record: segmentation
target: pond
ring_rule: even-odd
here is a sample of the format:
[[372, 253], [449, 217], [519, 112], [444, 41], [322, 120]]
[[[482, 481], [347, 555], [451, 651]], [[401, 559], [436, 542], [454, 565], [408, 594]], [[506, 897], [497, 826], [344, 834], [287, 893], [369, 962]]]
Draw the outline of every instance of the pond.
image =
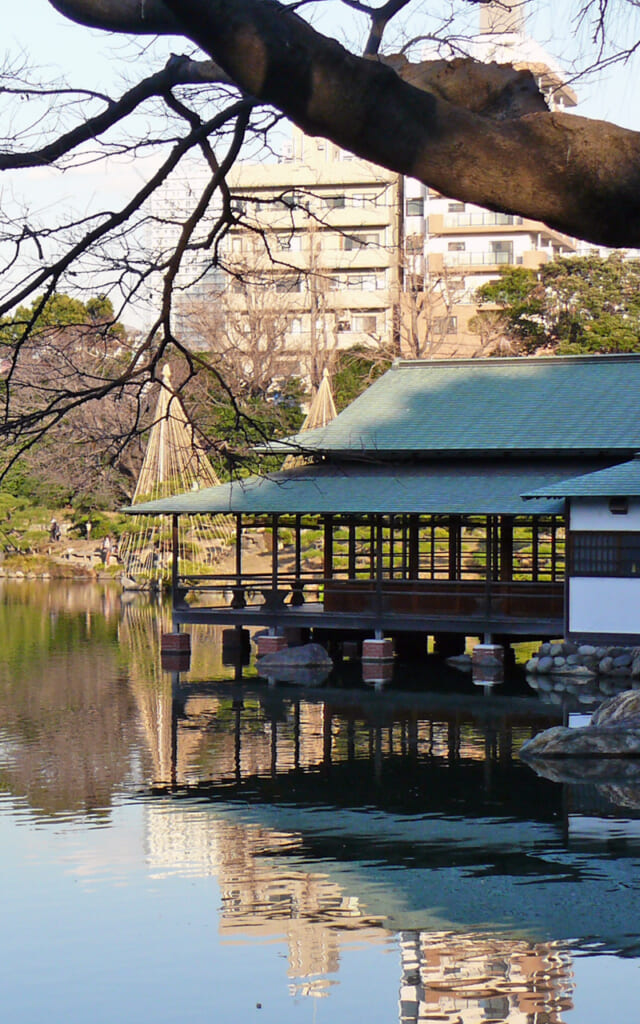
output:
[[428, 658], [398, 667], [387, 686], [364, 684], [359, 663], [344, 663], [320, 686], [268, 683], [230, 657], [217, 627], [193, 627], [190, 668], [160, 655], [160, 636], [171, 628], [168, 610], [107, 585], [24, 582], [0, 582], [0, 840], [3, 858], [1, 987], [3, 1019], [36, 1022], [319, 1022], [544, 1022], [637, 1024], [640, 1014], [640, 788], [630, 765], [610, 765], [603, 776], [571, 783], [540, 777], [517, 759], [524, 739], [585, 706], [595, 694], [534, 689], [517, 666], [500, 686], [478, 688], [469, 676]]

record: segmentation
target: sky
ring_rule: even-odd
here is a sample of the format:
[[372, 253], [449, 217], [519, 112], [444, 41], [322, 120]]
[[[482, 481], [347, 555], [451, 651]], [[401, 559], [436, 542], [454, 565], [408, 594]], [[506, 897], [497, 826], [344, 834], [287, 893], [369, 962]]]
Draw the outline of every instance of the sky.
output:
[[[16, 54], [22, 51], [30, 54], [38, 64], [49, 67], [53, 71], [59, 67], [67, 67], [74, 80], [105, 87], [113, 82], [114, 70], [119, 66], [125, 69], [126, 43], [122, 37], [111, 36], [74, 25], [57, 13], [46, 0], [13, 0], [3, 15], [3, 50]], [[617, 65], [592, 81], [575, 85], [581, 101], [578, 111], [586, 116], [610, 119], [629, 128], [640, 130], [640, 106], [635, 101], [633, 87], [634, 67]], [[572, 20], [572, 13], [579, 4], [568, 0], [538, 0], [536, 11], [528, 15], [527, 28], [538, 42], [569, 66], [576, 48], [583, 49], [589, 45], [589, 25], [579, 29]], [[628, 6], [618, 22], [613, 22], [612, 31], [619, 34], [619, 42], [627, 45], [634, 32], [633, 9]], [[333, 6], [322, 22], [323, 31], [332, 30], [331, 13]], [[180, 51], [182, 44], [175, 41], [166, 48]], [[415, 14], [414, 25], [422, 20]], [[640, 38], [640, 21], [637, 26]]]
[[[45, 79], [64, 74], [72, 84], [117, 94], [124, 90], [123, 79], [136, 80], [132, 44], [126, 37], [93, 31], [73, 24], [56, 12], [46, 0], [10, 0], [3, 15], [2, 55], [40, 67]], [[108, 168], [96, 164], [64, 173], [44, 168], [0, 174], [0, 206], [8, 210], [11, 203], [25, 202], [32, 214], [45, 214], [63, 207], [73, 207], [74, 215], [87, 213], [95, 208], [120, 208], [125, 197], [135, 192], [147, 175], [151, 158], [113, 161]], [[586, 116], [607, 119], [635, 130], [640, 130], [640, 108], [634, 97], [634, 67], [617, 65], [596, 79], [574, 84], [580, 102], [576, 112]], [[571, 20], [573, 11], [580, 0], [537, 0], [535, 15], [527, 16], [527, 29], [530, 35], [556, 58], [562, 57], [562, 66], [569, 67], [574, 54], [580, 50], [589, 34], [588, 25], [580, 31]], [[159, 41], [154, 63], [146, 64], [145, 73], [162, 66], [171, 50], [181, 54], [190, 47], [182, 39], [168, 39]], [[328, 34], [336, 33], [336, 11], [345, 9], [333, 0], [326, 0], [319, 15], [319, 27]], [[626, 44], [633, 38], [634, 26], [627, 18], [633, 16], [628, 5], [618, 26], [614, 24], [613, 31], [620, 31]], [[427, 23], [418, 6], [428, 0], [411, 0], [416, 7], [410, 27], [412, 32], [424, 32]], [[471, 6], [470, 14], [474, 31], [477, 8]]]

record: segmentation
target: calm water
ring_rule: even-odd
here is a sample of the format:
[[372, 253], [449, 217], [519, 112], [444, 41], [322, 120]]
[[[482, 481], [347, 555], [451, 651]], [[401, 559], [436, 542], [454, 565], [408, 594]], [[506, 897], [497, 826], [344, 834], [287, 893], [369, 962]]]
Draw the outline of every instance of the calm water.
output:
[[0, 842], [3, 866], [0, 977], [2, 1020], [31, 1022], [338, 1022], [545, 1022], [638, 1024], [640, 1012], [640, 782], [611, 765], [601, 777], [570, 783], [539, 777], [516, 759], [523, 739], [583, 706], [574, 693], [535, 691], [517, 670], [506, 684], [486, 692], [461, 673], [426, 665], [401, 668], [386, 688], [362, 684], [359, 665], [346, 665], [320, 688], [263, 683], [252, 669], [224, 665], [220, 631], [194, 628], [190, 671], [160, 663], [159, 636], [170, 627], [165, 613], [139, 599], [123, 606], [118, 590], [80, 584], [61, 586], [25, 582], [0, 584]]

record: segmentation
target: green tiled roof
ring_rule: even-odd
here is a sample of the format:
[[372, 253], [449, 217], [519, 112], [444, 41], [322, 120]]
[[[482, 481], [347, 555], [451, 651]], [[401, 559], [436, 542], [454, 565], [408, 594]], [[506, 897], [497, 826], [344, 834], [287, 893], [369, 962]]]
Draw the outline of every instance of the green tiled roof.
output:
[[560, 514], [563, 509], [563, 500], [548, 500], [532, 504], [523, 500], [521, 495], [596, 466], [580, 460], [504, 460], [438, 461], [415, 465], [359, 464], [306, 466], [287, 471], [236, 481], [211, 488], [132, 506], [123, 511], [133, 514], [263, 513], [277, 514], [316, 513], [360, 513], [525, 514]]
[[360, 452], [387, 454], [429, 453], [436, 454], [514, 452], [523, 453], [610, 452], [630, 454], [640, 449], [640, 355], [526, 358], [441, 361], [399, 361], [326, 427], [298, 435], [277, 446], [279, 450], [354, 454]]
[[610, 497], [614, 496], [635, 497], [640, 496], [640, 454], [633, 460], [602, 470], [573, 477], [559, 481], [551, 487], [541, 487], [525, 496], [534, 498], [565, 497]]

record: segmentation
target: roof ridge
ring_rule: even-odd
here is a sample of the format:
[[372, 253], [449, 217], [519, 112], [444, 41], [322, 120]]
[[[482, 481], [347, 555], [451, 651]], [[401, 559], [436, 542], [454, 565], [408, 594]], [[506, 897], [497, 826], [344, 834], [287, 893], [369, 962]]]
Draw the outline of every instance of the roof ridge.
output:
[[398, 358], [393, 361], [391, 369], [404, 369], [449, 366], [472, 366], [477, 367], [510, 365], [557, 364], [616, 362], [640, 362], [640, 352], [622, 353], [559, 355], [531, 356], [519, 356], [451, 359], [408, 359]]

